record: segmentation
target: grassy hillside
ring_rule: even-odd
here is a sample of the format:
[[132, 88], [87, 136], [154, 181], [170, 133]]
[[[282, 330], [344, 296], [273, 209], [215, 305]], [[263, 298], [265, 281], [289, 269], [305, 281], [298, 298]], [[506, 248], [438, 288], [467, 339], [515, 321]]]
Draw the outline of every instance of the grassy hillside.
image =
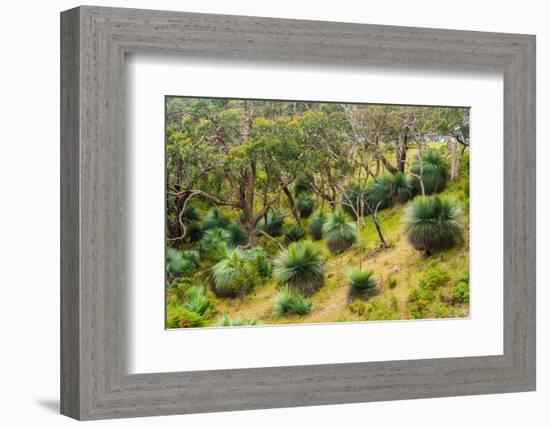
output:
[[[313, 243], [321, 250], [325, 259], [325, 285], [310, 297], [311, 309], [308, 314], [300, 316], [295, 315], [283, 316], [274, 313], [274, 302], [280, 290], [273, 278], [258, 283], [250, 293], [237, 298], [224, 298], [216, 296], [208, 286], [204, 286], [204, 294], [211, 303], [208, 309], [209, 316], [208, 326], [240, 324], [321, 323], [351, 321], [465, 317], [469, 315], [469, 205], [467, 167], [458, 180], [451, 182], [441, 194], [450, 196], [460, 202], [462, 210], [461, 220], [464, 227], [463, 240], [450, 249], [428, 256], [412, 247], [403, 232], [402, 218], [409, 202], [378, 212], [378, 218], [389, 247], [380, 250], [380, 242], [374, 225], [370, 218], [360, 233], [359, 243], [340, 254], [331, 254], [328, 250], [324, 239]], [[377, 293], [368, 297], [353, 297], [349, 290], [349, 275], [352, 268], [372, 270], [379, 289]], [[199, 270], [193, 277], [200, 283], [209, 283], [212, 263], [201, 263]], [[273, 239], [260, 237], [260, 245], [273, 255], [279, 250]], [[167, 293], [169, 303], [180, 298], [173, 283]], [[283, 242], [283, 237], [277, 237], [278, 241]]]

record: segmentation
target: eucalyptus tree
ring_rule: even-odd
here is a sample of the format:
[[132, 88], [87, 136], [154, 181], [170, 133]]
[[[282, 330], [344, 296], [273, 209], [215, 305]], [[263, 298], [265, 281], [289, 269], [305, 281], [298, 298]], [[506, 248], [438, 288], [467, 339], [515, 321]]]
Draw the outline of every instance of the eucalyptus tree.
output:
[[[172, 124], [168, 128], [167, 160], [171, 170], [176, 170], [168, 179], [168, 194], [177, 200], [177, 205], [184, 205], [193, 198], [200, 197], [217, 206], [226, 206], [240, 211], [241, 222], [247, 233], [249, 246], [257, 246], [257, 223], [280, 200], [280, 193], [270, 174], [270, 165], [281, 163], [281, 156], [297, 156], [296, 150], [286, 143], [289, 139], [280, 139], [274, 130], [273, 121], [262, 117], [262, 112], [272, 107], [270, 103], [254, 101], [212, 100], [192, 99], [180, 106], [181, 120]], [[263, 178], [264, 199], [262, 207], [258, 210], [256, 202], [259, 177]]]
[[450, 179], [455, 180], [458, 176], [460, 163], [467, 148], [468, 150], [470, 143], [470, 122], [469, 109], [465, 108], [438, 108], [433, 111], [436, 127], [439, 137], [447, 141], [447, 146], [450, 159]]

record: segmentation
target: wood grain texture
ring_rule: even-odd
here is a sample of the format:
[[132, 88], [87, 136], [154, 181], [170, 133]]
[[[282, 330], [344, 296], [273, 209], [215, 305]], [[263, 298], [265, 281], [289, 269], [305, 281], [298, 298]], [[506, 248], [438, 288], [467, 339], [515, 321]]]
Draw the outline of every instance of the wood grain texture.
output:
[[[82, 7], [62, 13], [62, 269], [62, 413], [78, 419], [94, 419], [298, 406], [535, 390], [535, 36], [232, 16], [91, 7]], [[126, 264], [129, 235], [125, 223], [127, 178], [127, 145], [124, 135], [125, 103], [124, 56], [128, 53], [171, 54], [198, 57], [292, 62], [296, 66], [313, 63], [359, 67], [363, 65], [384, 65], [455, 70], [503, 71], [504, 79], [504, 177], [504, 355], [498, 356], [244, 369], [211, 371], [128, 375], [125, 366], [126, 351], [125, 298], [130, 273]]]
[[65, 13], [61, 22], [61, 109], [60, 113], [61, 121], [60, 135], [61, 139], [60, 155], [61, 173], [61, 240], [60, 244], [61, 252], [61, 338], [61, 376], [60, 380], [61, 392], [61, 412], [73, 417], [78, 417], [80, 413], [80, 385], [79, 376], [80, 372], [79, 341], [80, 309], [79, 268], [79, 156], [79, 104], [80, 86], [79, 77], [79, 10], [72, 10]]

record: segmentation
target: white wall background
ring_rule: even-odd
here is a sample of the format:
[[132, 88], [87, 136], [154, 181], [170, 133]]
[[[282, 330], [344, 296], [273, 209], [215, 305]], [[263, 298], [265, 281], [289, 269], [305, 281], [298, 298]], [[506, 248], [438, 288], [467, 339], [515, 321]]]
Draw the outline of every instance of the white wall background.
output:
[[[58, 415], [59, 299], [59, 11], [79, 5], [73, 0], [4, 2], [0, 19], [2, 54], [0, 73], [0, 323], [2, 331], [0, 357], [0, 424], [10, 426], [28, 425], [59, 426], [74, 424], [72, 420]], [[267, 2], [254, 0], [118, 1], [94, 1], [98, 5], [309, 19], [491, 31], [529, 33], [537, 35], [538, 75], [538, 219], [538, 392], [526, 393], [285, 409], [108, 421], [109, 425], [123, 426], [218, 425], [232, 426], [331, 425], [438, 426], [497, 425], [501, 427], [522, 425], [547, 426], [550, 422], [550, 372], [548, 360], [550, 337], [548, 331], [550, 294], [544, 285], [549, 281], [549, 271], [543, 267], [550, 254], [547, 219], [550, 207], [547, 183], [550, 179], [550, 170], [543, 170], [543, 159], [550, 155], [550, 147], [542, 142], [550, 137], [549, 127], [543, 120], [550, 116], [550, 95], [548, 83], [550, 72], [550, 30], [545, 2], [535, 0], [511, 1], [479, 1], [465, 0], [450, 2], [419, 0], [413, 2], [404, 0], [365, 2], [346, 0], [323, 2], [312, 0], [280, 0]]]

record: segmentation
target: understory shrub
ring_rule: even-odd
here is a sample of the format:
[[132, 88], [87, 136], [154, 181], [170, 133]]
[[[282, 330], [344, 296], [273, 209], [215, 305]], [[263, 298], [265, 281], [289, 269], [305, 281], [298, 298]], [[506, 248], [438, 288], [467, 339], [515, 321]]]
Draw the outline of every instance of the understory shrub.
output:
[[379, 299], [369, 301], [368, 303], [361, 300], [356, 300], [352, 303], [348, 305], [348, 309], [353, 313], [364, 318], [366, 320], [393, 320], [400, 319], [399, 306], [399, 302], [396, 296], [392, 294], [381, 300]]
[[200, 211], [197, 207], [192, 204], [188, 203], [185, 208], [182, 215], [182, 220], [186, 223], [190, 223], [194, 221], [200, 221], [201, 217], [201, 215]]
[[311, 191], [311, 186], [312, 178], [307, 176], [308, 175], [302, 175], [297, 178], [295, 182], [294, 181], [293, 189], [295, 196], [297, 196], [302, 193], [307, 193]]
[[427, 271], [420, 277], [419, 284], [421, 288], [431, 291], [434, 291], [449, 283], [450, 279], [449, 273], [445, 270], [441, 268], [434, 268]]
[[179, 298], [171, 300], [167, 307], [167, 328], [174, 328], [199, 327], [207, 326], [210, 320], [216, 312], [214, 304], [208, 297], [205, 292], [203, 287], [199, 286], [186, 286], [182, 283], [177, 286], [176, 291], [172, 290], [171, 291], [183, 294]]
[[461, 214], [461, 210], [457, 202], [449, 198], [437, 196], [432, 196], [428, 197], [417, 197], [406, 209], [403, 222], [406, 235], [410, 244], [416, 249], [422, 251], [429, 255], [437, 251], [447, 249], [455, 245], [461, 238], [463, 229], [460, 220]]
[[393, 277], [392, 277], [388, 279], [388, 285], [389, 289], [394, 289], [397, 285], [397, 279]]
[[373, 295], [378, 292], [378, 285], [376, 280], [375, 280], [373, 271], [369, 270], [353, 270], [349, 276], [349, 284], [350, 294], [354, 296], [361, 297], [368, 297]]
[[175, 304], [167, 306], [167, 328], [177, 328], [200, 327], [206, 326], [209, 320], [202, 316], [198, 313], [192, 311], [188, 311], [183, 305]]
[[228, 218], [224, 216], [218, 208], [211, 208], [206, 214], [203, 221], [203, 226], [204, 230], [207, 230], [217, 228], [225, 229], [229, 226], [230, 222]]
[[300, 225], [296, 224], [289, 224], [284, 230], [284, 235], [287, 242], [295, 242], [300, 240], [304, 238], [305, 236], [305, 231]]
[[265, 218], [263, 218], [258, 222], [257, 227], [272, 237], [277, 237], [282, 235], [283, 231], [284, 216], [278, 211], [274, 211], [267, 214]]
[[201, 241], [197, 244], [200, 251], [204, 258], [214, 262], [217, 262], [227, 257], [229, 253], [234, 247], [232, 244], [232, 236], [229, 230], [214, 228], [206, 231]]
[[167, 298], [168, 302], [174, 301], [175, 302], [183, 303], [185, 299], [187, 291], [192, 287], [196, 286], [198, 287], [203, 286], [202, 282], [198, 279], [194, 277], [182, 277], [170, 283], [167, 289]]
[[294, 293], [287, 287], [283, 289], [276, 295], [273, 309], [275, 316], [296, 315], [304, 315], [309, 313], [311, 309], [312, 303], [309, 299], [297, 293]]
[[197, 267], [200, 261], [200, 256], [197, 251], [188, 250], [188, 251], [182, 252], [168, 246], [166, 254], [166, 270], [169, 277], [173, 277], [190, 273], [192, 271]]
[[469, 289], [469, 277], [463, 277], [456, 282], [451, 291], [450, 299], [452, 304], [456, 304], [454, 305], [469, 303], [470, 294]]
[[314, 201], [308, 193], [302, 192], [297, 197], [296, 204], [296, 208], [297, 208], [301, 218], [308, 218], [312, 214], [314, 207]]
[[234, 247], [248, 244], [248, 234], [242, 225], [238, 223], [230, 223], [227, 228], [228, 236], [228, 243], [230, 247]]
[[368, 302], [366, 305], [365, 315], [364, 316], [365, 320], [395, 320], [400, 319], [399, 306], [399, 302], [397, 297], [393, 294], [383, 299], [374, 299]]
[[311, 295], [323, 286], [324, 282], [324, 260], [321, 253], [312, 242], [308, 241], [291, 243], [288, 248], [280, 252], [274, 262], [274, 267], [273, 271], [275, 279], [279, 285], [287, 286], [292, 290], [300, 293], [304, 295]]
[[259, 276], [262, 278], [270, 278], [272, 273], [272, 267], [271, 262], [269, 258], [263, 249], [256, 247], [243, 251], [248, 260], [251, 262]]
[[228, 327], [233, 326], [251, 326], [260, 324], [260, 323], [258, 319], [252, 319], [248, 320], [242, 319], [234, 319], [236, 320], [231, 319], [229, 315], [226, 313], [224, 313], [220, 320], [220, 326]]
[[427, 270], [420, 278], [418, 286], [414, 286], [410, 288], [407, 300], [407, 308], [409, 313], [409, 317], [414, 319], [434, 317], [448, 317], [448, 313], [443, 302], [443, 289], [450, 281], [450, 277], [446, 270], [439, 268]]
[[356, 226], [354, 222], [348, 220], [347, 215], [341, 210], [337, 210], [329, 216], [323, 227], [323, 237], [326, 239], [329, 250], [333, 253], [340, 253], [350, 248], [354, 243], [356, 239]]
[[311, 235], [314, 240], [321, 240], [323, 236], [322, 228], [328, 217], [327, 213], [321, 210], [317, 210], [319, 211], [314, 212], [312, 216], [310, 217], [309, 222], [309, 231]]
[[[433, 150], [427, 150], [421, 160], [417, 158], [411, 167], [411, 173], [418, 176], [422, 176], [422, 182], [423, 182], [426, 195], [440, 192], [444, 190], [447, 183], [447, 179], [448, 175], [445, 163], [443, 159], [438, 153]], [[411, 177], [411, 182], [417, 193], [421, 194], [421, 186], [418, 178], [414, 176]]]
[[203, 235], [204, 232], [203, 227], [200, 221], [193, 221], [186, 225], [186, 238], [191, 242], [196, 242], [202, 239]]
[[362, 316], [366, 313], [367, 308], [367, 304], [362, 300], [358, 299], [351, 302], [353, 303], [348, 304], [348, 309], [353, 313], [357, 315]]
[[205, 314], [208, 309], [211, 308], [212, 304], [208, 297], [206, 296], [202, 287], [193, 286], [188, 289], [185, 294], [185, 301], [184, 306], [188, 311], [195, 312], [201, 315], [201, 316]]
[[218, 262], [212, 267], [213, 285], [212, 289], [215, 294], [220, 297], [242, 297], [254, 287], [258, 283], [263, 282], [250, 260], [245, 251], [237, 248], [228, 252], [227, 257]]
[[385, 174], [374, 179], [374, 181], [369, 185], [367, 195], [367, 201], [373, 210], [382, 210], [392, 206], [397, 203], [403, 203], [410, 199], [414, 193], [411, 185], [406, 177], [403, 173], [399, 172], [395, 175], [389, 174]]

